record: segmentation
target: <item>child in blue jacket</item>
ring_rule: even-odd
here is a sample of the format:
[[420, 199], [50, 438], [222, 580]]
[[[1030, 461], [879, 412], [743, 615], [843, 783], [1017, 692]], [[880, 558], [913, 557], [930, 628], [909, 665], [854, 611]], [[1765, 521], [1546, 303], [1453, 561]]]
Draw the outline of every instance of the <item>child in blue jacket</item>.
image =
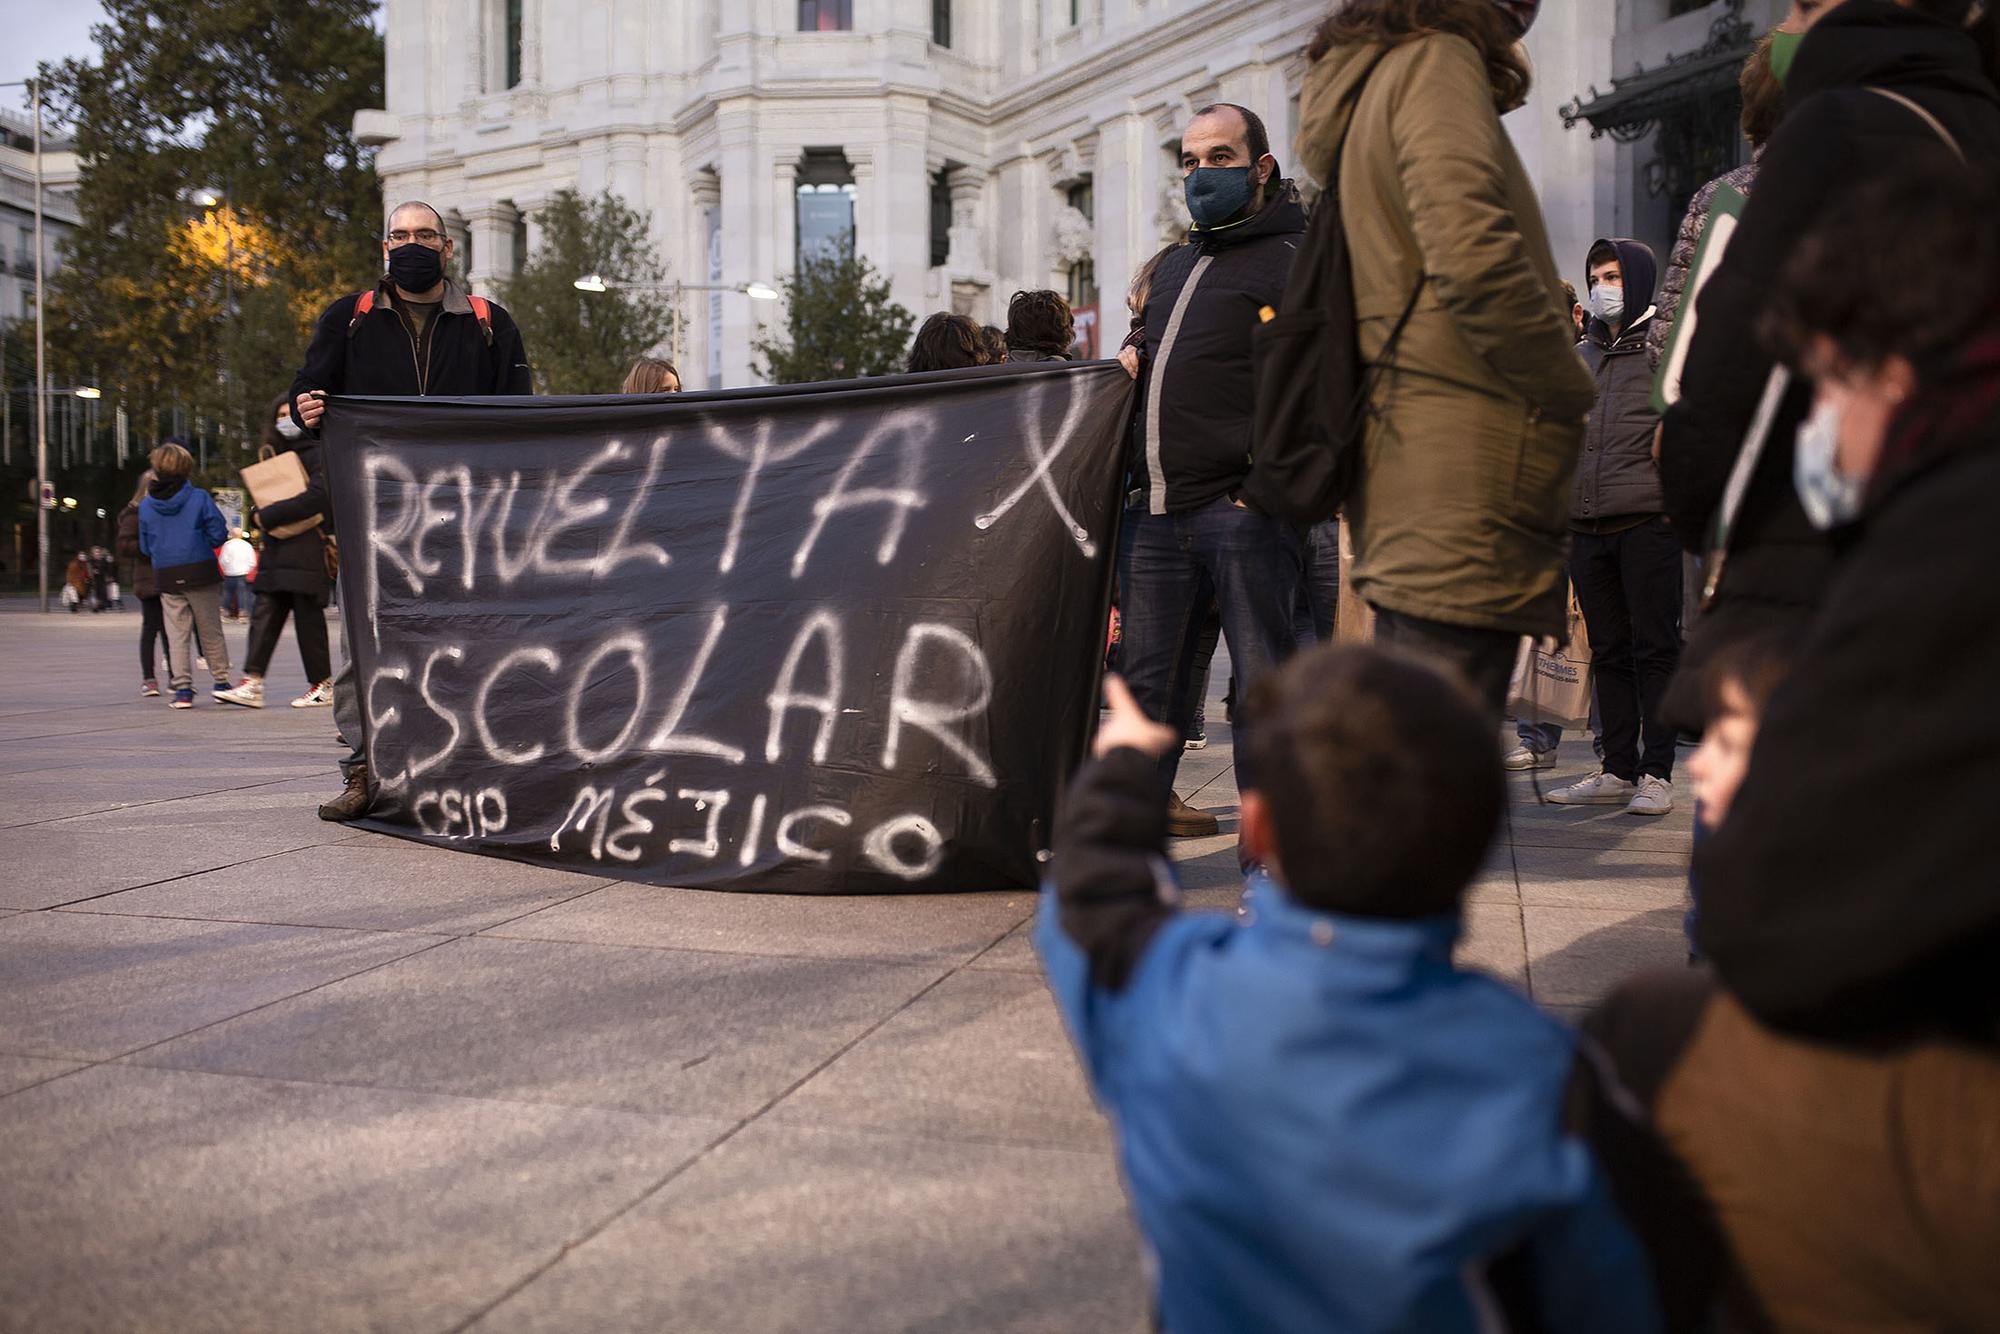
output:
[[1050, 983], [1098, 1097], [1114, 1121], [1135, 1216], [1157, 1262], [1157, 1313], [1170, 1334], [1533, 1329], [1649, 1334], [1661, 1327], [1650, 1268], [1586, 1144], [1563, 1130], [1579, 1074], [1577, 1039], [1504, 984], [1453, 965], [1462, 896], [1495, 834], [1505, 797], [1492, 728], [1463, 688], [1421, 665], [1371, 648], [1320, 647], [1261, 681], [1249, 703], [1252, 769], [1262, 786], [1241, 796], [1242, 850], [1269, 870], [1252, 875], [1243, 917], [1181, 912], [1165, 844], [1168, 794], [1156, 761], [1178, 738], [1147, 719], [1115, 676], [1105, 684], [1113, 709], [1061, 812], [1036, 938]]
[[195, 460], [184, 446], [169, 440], [154, 450], [149, 460], [156, 475], [139, 507], [139, 543], [141, 554], [152, 564], [161, 601], [172, 689], [171, 708], [186, 709], [193, 705], [191, 640], [197, 636], [217, 693], [231, 688], [231, 664], [221, 621], [220, 601], [221, 571], [215, 553], [228, 536], [228, 527], [209, 493], [190, 482]]

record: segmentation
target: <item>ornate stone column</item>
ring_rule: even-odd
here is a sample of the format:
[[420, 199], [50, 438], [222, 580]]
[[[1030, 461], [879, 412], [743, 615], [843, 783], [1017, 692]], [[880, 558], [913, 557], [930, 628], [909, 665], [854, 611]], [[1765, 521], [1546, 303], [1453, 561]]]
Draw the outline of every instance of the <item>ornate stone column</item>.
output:
[[512, 204], [501, 200], [461, 210], [471, 237], [474, 266], [467, 275], [475, 290], [483, 294], [495, 293], [497, 284], [513, 277], [526, 256], [516, 256], [516, 226], [521, 214]]
[[980, 225], [987, 174], [978, 168], [962, 166], [952, 170], [948, 179], [951, 201], [951, 225], [949, 231], [948, 267], [957, 272], [979, 271], [988, 268], [986, 256], [982, 252], [983, 231]]
[[[720, 178], [712, 168], [696, 172], [687, 185], [687, 224], [681, 234], [690, 240], [680, 248], [685, 262], [674, 265], [670, 276], [701, 283], [723, 282], [723, 228], [721, 224], [722, 192]], [[680, 366], [684, 387], [700, 383], [714, 389], [722, 385], [723, 322], [726, 316], [726, 293], [711, 291], [697, 294], [706, 299], [694, 304], [698, 312], [685, 332], [686, 364]]]

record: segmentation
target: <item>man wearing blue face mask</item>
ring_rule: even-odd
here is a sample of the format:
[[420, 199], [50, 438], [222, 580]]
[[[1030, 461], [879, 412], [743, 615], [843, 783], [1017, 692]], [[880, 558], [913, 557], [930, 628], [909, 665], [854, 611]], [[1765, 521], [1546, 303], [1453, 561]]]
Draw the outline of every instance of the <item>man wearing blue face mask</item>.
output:
[[[1186, 243], [1159, 260], [1145, 302], [1132, 433], [1133, 470], [1120, 565], [1123, 672], [1141, 708], [1188, 736], [1194, 710], [1195, 645], [1201, 612], [1212, 598], [1218, 605], [1240, 696], [1294, 650], [1293, 608], [1305, 560], [1302, 529], [1248, 507], [1239, 496], [1249, 465], [1252, 412], [1251, 347], [1262, 309], [1278, 305], [1307, 220], [1290, 181], [1281, 178], [1262, 119], [1244, 107], [1223, 103], [1199, 110], [1182, 137], [1184, 192], [1192, 222]], [[1168, 827], [1176, 834], [1213, 833], [1216, 821], [1176, 802]], [[1181, 750], [1174, 746], [1160, 762], [1170, 780]]]
[[[382, 246], [387, 273], [374, 289], [340, 298], [323, 312], [290, 392], [290, 412], [302, 428], [316, 433], [327, 410], [325, 394], [471, 396], [533, 394], [530, 369], [519, 329], [503, 306], [467, 292], [445, 274], [455, 247], [436, 208], [413, 200], [392, 211]], [[370, 800], [358, 697], [349, 660], [333, 681], [335, 727], [352, 750], [341, 766], [347, 782], [343, 793], [318, 809], [323, 820], [350, 820], [364, 813]]]

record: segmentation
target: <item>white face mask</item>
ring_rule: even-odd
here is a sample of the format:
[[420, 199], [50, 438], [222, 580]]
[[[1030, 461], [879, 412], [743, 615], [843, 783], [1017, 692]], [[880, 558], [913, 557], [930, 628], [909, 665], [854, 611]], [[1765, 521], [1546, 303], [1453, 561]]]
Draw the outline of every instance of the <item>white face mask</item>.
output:
[[275, 422], [277, 433], [286, 440], [297, 440], [303, 435], [303, 430], [293, 419], [289, 413], [279, 418]]
[[1625, 297], [1622, 285], [1601, 282], [1589, 292], [1590, 305], [1594, 314], [1606, 324], [1615, 325], [1621, 321], [1625, 311]]
[[1827, 530], [1853, 521], [1859, 515], [1863, 501], [1862, 482], [1839, 471], [1837, 456], [1842, 420], [1841, 408], [1834, 400], [1820, 400], [1798, 430], [1795, 446], [1794, 485], [1806, 515], [1816, 529]]

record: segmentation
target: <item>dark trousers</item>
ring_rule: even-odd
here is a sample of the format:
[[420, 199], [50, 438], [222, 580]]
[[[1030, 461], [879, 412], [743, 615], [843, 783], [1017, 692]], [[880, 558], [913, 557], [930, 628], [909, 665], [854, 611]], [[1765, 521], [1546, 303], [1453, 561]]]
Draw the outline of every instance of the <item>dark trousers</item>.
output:
[[[1303, 535], [1303, 575], [1293, 608], [1293, 630], [1296, 650], [1332, 642], [1339, 595], [1338, 519], [1310, 526]], [[1220, 614], [1212, 609], [1204, 621], [1198, 641], [1192, 715], [1195, 720], [1194, 735], [1204, 735], [1205, 710], [1212, 660], [1221, 632]], [[1236, 699], [1234, 676], [1227, 699], [1233, 705]]]
[[155, 668], [157, 649], [165, 634], [164, 617], [160, 596], [140, 597], [142, 621], [139, 649], [143, 680], [158, 680]]
[[333, 679], [333, 718], [338, 737], [349, 747], [349, 753], [338, 762], [343, 778], [350, 777], [355, 769], [366, 765], [366, 752], [362, 716], [363, 704], [352, 657], [348, 656]]
[[332, 674], [328, 633], [323, 610], [315, 596], [304, 593], [259, 590], [255, 596], [245, 668], [247, 673], [261, 677], [266, 674], [288, 616], [292, 619], [309, 686], [328, 681]]
[[251, 605], [251, 593], [246, 576], [225, 576], [223, 583], [222, 608], [225, 613], [231, 615], [242, 615]]
[[[1189, 736], [1205, 736], [1205, 706], [1210, 680], [1213, 658], [1221, 638], [1221, 620], [1219, 612], [1211, 601], [1208, 611], [1201, 617], [1195, 654], [1190, 715], [1193, 720]], [[1233, 707], [1233, 692], [1227, 697]]]
[[1514, 632], [1463, 626], [1412, 616], [1377, 606], [1374, 635], [1375, 642], [1439, 662], [1467, 680], [1497, 726], [1504, 711], [1514, 663], [1518, 655], [1521, 635]]
[[1661, 704], [1679, 660], [1682, 589], [1681, 546], [1665, 517], [1655, 517], [1635, 527], [1608, 534], [1574, 533], [1570, 572], [1586, 624], [1603, 730], [1605, 772], [1631, 782], [1646, 775], [1671, 779], [1677, 730], [1662, 718]]
[[[1212, 599], [1218, 609], [1241, 699], [1262, 675], [1282, 662], [1294, 650], [1293, 607], [1303, 569], [1302, 532], [1290, 524], [1219, 499], [1196, 509], [1163, 515], [1128, 510], [1121, 537], [1122, 667], [1137, 702], [1149, 715], [1167, 722], [1183, 739], [1190, 734], [1199, 665], [1196, 661], [1201, 621]], [[1181, 752], [1173, 747], [1161, 762], [1168, 779], [1176, 772]]]
[[1294, 608], [1294, 633], [1299, 648], [1332, 642], [1339, 596], [1339, 520], [1333, 519], [1313, 525], [1306, 530], [1304, 538], [1304, 574]]

